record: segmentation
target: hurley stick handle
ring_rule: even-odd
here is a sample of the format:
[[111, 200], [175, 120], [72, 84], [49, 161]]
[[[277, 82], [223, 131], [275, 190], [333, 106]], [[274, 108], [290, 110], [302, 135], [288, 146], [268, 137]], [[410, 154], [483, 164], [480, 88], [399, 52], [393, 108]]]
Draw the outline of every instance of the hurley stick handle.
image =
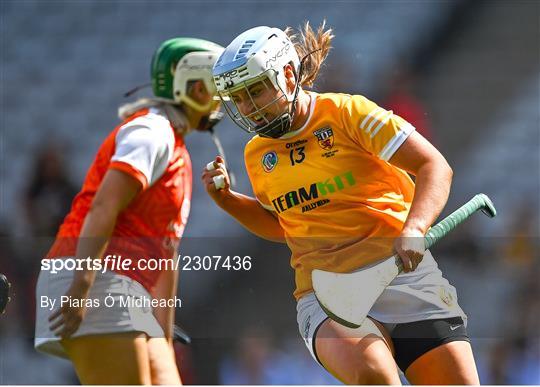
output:
[[492, 202], [487, 195], [481, 193], [476, 195], [465, 204], [438, 223], [429, 230], [425, 237], [426, 240], [425, 245], [428, 250], [431, 247], [443, 237], [453, 230], [467, 219], [474, 213], [479, 210], [482, 210], [487, 216], [492, 217], [496, 216], [496, 210]]
[[[474, 213], [479, 210], [483, 212], [491, 218], [496, 216], [496, 210], [492, 202], [487, 195], [481, 193], [476, 195], [470, 200], [462, 206], [439, 222], [428, 231], [425, 237], [425, 247], [428, 249], [466, 220]], [[395, 260], [399, 267], [400, 271], [402, 271], [402, 263], [399, 257]]]

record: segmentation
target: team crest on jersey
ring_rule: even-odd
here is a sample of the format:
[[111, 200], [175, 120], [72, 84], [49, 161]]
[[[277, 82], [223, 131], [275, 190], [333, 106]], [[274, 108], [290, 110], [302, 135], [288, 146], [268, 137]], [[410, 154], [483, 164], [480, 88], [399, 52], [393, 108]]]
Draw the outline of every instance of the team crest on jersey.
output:
[[262, 158], [262, 165], [265, 172], [270, 172], [274, 169], [277, 164], [278, 160], [277, 153], [274, 151], [270, 151], [265, 154]]
[[320, 147], [325, 150], [329, 150], [333, 147], [334, 143], [334, 140], [333, 131], [331, 127], [327, 126], [319, 129], [313, 132], [317, 139]]

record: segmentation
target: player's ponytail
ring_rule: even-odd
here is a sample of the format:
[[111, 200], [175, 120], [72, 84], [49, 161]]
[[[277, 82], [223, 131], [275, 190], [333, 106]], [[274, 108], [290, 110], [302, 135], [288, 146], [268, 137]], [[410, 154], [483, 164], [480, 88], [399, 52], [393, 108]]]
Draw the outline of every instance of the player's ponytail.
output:
[[306, 58], [303, 61], [303, 69], [300, 80], [301, 86], [311, 87], [315, 81], [322, 64], [326, 58], [331, 47], [331, 42], [334, 37], [331, 28], [326, 29], [326, 21], [324, 21], [318, 28], [316, 32], [311, 28], [309, 21], [305, 23], [304, 28], [300, 30], [300, 36], [296, 35], [291, 27], [286, 27], [285, 32], [293, 43], [300, 59]]

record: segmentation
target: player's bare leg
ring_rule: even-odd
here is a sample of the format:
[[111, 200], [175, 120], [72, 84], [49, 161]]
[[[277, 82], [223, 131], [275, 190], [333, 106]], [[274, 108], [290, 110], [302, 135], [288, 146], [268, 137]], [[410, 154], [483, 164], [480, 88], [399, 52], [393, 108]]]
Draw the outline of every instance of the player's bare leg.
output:
[[396, 365], [392, 355], [392, 344], [384, 328], [376, 322], [367, 317], [361, 327], [354, 329], [343, 326], [330, 319], [326, 320], [319, 329], [315, 339], [315, 346], [318, 358], [327, 370], [338, 379], [347, 384], [387, 384], [400, 385], [401, 383]]
[[471, 347], [469, 343], [465, 341], [454, 341], [442, 345], [427, 352], [414, 361], [405, 372], [406, 377], [412, 384], [445, 385], [479, 385], [479, 379]]
[[71, 339], [63, 340], [62, 344], [74, 366], [81, 383], [94, 385], [113, 384], [117, 385], [138, 384], [151, 385], [151, 378], [146, 334], [138, 332], [129, 332], [122, 334], [90, 335]]
[[169, 345], [165, 338], [161, 337], [157, 338], [148, 338], [148, 349], [150, 366], [151, 380], [153, 385], [177, 385], [181, 384], [180, 376], [177, 368], [173, 349]]

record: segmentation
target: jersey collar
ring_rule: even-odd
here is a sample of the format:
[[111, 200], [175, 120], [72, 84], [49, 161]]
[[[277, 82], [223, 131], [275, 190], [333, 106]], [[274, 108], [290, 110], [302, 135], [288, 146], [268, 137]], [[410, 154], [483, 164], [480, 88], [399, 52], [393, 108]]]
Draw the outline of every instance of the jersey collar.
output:
[[305, 130], [305, 129], [308, 125], [312, 117], [314, 111], [316, 100], [316, 93], [310, 92], [305, 92], [310, 96], [310, 100], [308, 117], [306, 121], [303, 125], [303, 126], [296, 130], [292, 132], [287, 133], [280, 137], [278, 138], [281, 140], [287, 140], [298, 135]]

